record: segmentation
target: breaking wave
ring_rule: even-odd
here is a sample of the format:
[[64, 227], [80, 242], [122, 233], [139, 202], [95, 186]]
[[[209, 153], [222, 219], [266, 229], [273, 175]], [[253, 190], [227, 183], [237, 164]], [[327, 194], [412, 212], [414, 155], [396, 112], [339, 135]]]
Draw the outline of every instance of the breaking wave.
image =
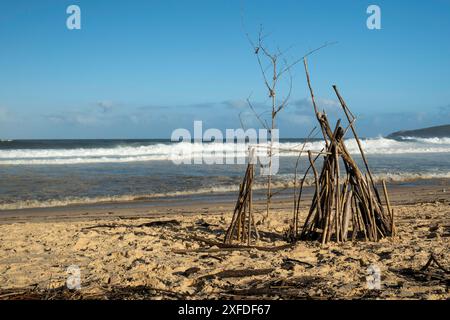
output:
[[[132, 195], [102, 196], [103, 197], [68, 197], [61, 199], [38, 200], [34, 199], [21, 200], [13, 202], [0, 202], [0, 210], [11, 210], [33, 208], [62, 207], [72, 205], [83, 205], [105, 203], [114, 203], [138, 201], [143, 201], [161, 198], [180, 197], [180, 196], [213, 195], [238, 192], [238, 185], [219, 185], [219, 186], [200, 188], [195, 190], [175, 191], [172, 192]], [[400, 172], [396, 173], [376, 174], [374, 176], [375, 183], [379, 183], [382, 179], [388, 182], [404, 182], [431, 179], [450, 179], [450, 171], [446, 172], [432, 173], [423, 174], [419, 173], [406, 173]], [[293, 188], [294, 184], [294, 174], [286, 174], [284, 175], [277, 175], [277, 180], [272, 182], [273, 189]], [[263, 182], [257, 182], [253, 187], [254, 190], [264, 190], [267, 185]], [[314, 182], [314, 178], [310, 175], [305, 178], [304, 186], [312, 186]], [[300, 176], [298, 177], [296, 184], [298, 188]]]
[[[226, 154], [245, 158], [249, 145], [229, 143], [191, 143], [181, 142], [179, 143], [161, 143], [137, 146], [129, 146], [123, 145], [114, 147], [92, 148], [52, 149], [10, 149], [0, 150], [0, 165], [49, 165], [103, 163], [116, 163], [171, 160], [175, 158], [187, 160], [197, 157], [207, 158], [212, 157], [222, 157]], [[400, 154], [423, 153], [450, 153], [450, 138], [422, 138], [406, 137], [401, 140], [396, 140], [380, 137], [360, 140], [366, 154]], [[280, 156], [296, 156], [303, 145], [301, 142], [282, 142], [278, 144]], [[350, 153], [354, 154], [359, 152], [355, 139], [348, 139], [345, 143]], [[319, 150], [323, 148], [323, 141], [306, 142], [305, 149], [314, 150]]]

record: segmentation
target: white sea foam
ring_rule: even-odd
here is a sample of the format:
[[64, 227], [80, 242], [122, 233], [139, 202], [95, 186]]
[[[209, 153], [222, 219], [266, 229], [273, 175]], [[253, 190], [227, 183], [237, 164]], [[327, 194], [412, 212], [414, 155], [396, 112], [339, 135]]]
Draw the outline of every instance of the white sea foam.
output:
[[409, 140], [424, 143], [436, 144], [445, 145], [450, 145], [450, 137], [436, 137], [428, 138], [410, 137], [400, 137], [404, 140]]
[[[56, 207], [74, 205], [84, 205], [100, 203], [116, 203], [123, 202], [142, 201], [160, 198], [171, 197], [206, 195], [213, 195], [238, 192], [238, 185], [218, 185], [213, 187], [201, 188], [194, 190], [176, 191], [172, 192], [132, 195], [103, 196], [101, 197], [68, 197], [63, 199], [37, 200], [21, 200], [13, 202], [4, 203], [0, 203], [0, 210], [9, 210], [33, 208]], [[388, 182], [403, 182], [430, 179], [450, 179], [450, 171], [446, 172], [428, 173], [407, 173], [403, 172], [380, 174], [375, 174], [374, 179], [375, 183], [379, 183], [382, 179]], [[278, 180], [271, 183], [274, 190], [288, 188], [293, 188], [294, 184], [294, 174], [278, 175]], [[253, 190], [263, 190], [268, 186], [263, 182], [255, 183]], [[309, 186], [313, 185], [314, 179], [312, 176], [307, 176], [303, 186]], [[298, 177], [296, 184], [298, 189], [301, 177]]]
[[[240, 144], [226, 143], [222, 144], [206, 143], [164, 143], [142, 146], [119, 146], [111, 148], [88, 148], [66, 149], [22, 149], [0, 150], [0, 165], [43, 165], [97, 163], [111, 163], [134, 162], [165, 160], [171, 160], [173, 155], [179, 155], [185, 159], [192, 159], [200, 156], [204, 158], [222, 156], [231, 154], [236, 157], [246, 157], [247, 146]], [[366, 154], [399, 154], [422, 153], [450, 153], [450, 138], [407, 138], [403, 141], [400, 141], [380, 137], [360, 140]], [[296, 156], [303, 145], [298, 142], [283, 142], [278, 145], [281, 150], [278, 156]], [[305, 150], [321, 150], [324, 142], [317, 141], [305, 144]], [[347, 139], [346, 144], [349, 151], [354, 154], [359, 152], [355, 139]]]

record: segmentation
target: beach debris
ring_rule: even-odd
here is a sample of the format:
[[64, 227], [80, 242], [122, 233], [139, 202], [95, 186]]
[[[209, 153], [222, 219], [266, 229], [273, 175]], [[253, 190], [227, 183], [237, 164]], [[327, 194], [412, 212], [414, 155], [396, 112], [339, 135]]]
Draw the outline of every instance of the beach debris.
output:
[[99, 299], [101, 298], [109, 300], [121, 300], [126, 299], [141, 300], [154, 298], [175, 299], [185, 299], [190, 295], [185, 292], [177, 292], [170, 290], [158, 288], [153, 287], [145, 285], [139, 285], [137, 286], [106, 286], [103, 292], [96, 294], [87, 294], [83, 295], [83, 299]]
[[293, 248], [295, 244], [288, 244], [276, 246], [262, 246], [248, 245], [230, 244], [216, 241], [200, 237], [194, 235], [194, 236], [189, 237], [193, 240], [205, 243], [211, 247], [207, 248], [188, 249], [182, 250], [173, 250], [174, 253], [179, 253], [184, 254], [182, 253], [197, 252], [213, 252], [228, 251], [251, 250], [267, 251], [271, 252]]
[[179, 226], [180, 224], [181, 223], [177, 220], [173, 219], [171, 220], [163, 220], [153, 221], [146, 223], [141, 224], [136, 227], [155, 227], [174, 226]]
[[217, 278], [222, 279], [227, 278], [244, 277], [255, 276], [266, 275], [271, 273], [276, 269], [272, 268], [265, 268], [261, 269], [243, 269], [225, 270], [212, 274], [203, 276], [197, 279], [197, 281], [200, 280], [209, 280]]
[[207, 229], [212, 226], [218, 226], [207, 222], [203, 219], [200, 219], [196, 221], [195, 224], [200, 227]]
[[251, 297], [263, 298], [300, 299], [307, 299], [305, 298], [322, 299], [332, 298], [336, 295], [331, 289], [324, 286], [323, 284], [325, 279], [314, 276], [303, 276], [287, 279], [274, 279], [258, 281], [255, 281], [251, 283], [246, 283], [244, 288], [238, 288], [234, 287], [221, 294], [226, 297], [234, 297], [238, 299], [246, 298], [251, 300]]
[[115, 228], [124, 226], [125, 225], [115, 224], [97, 224], [99, 225], [95, 225], [82, 228], [81, 231], [90, 230], [90, 229], [103, 228]]
[[450, 274], [450, 270], [443, 267], [437, 259], [434, 254], [431, 254], [429, 259], [427, 263], [426, 263], [424, 267], [422, 267], [421, 271], [426, 271], [433, 263], [437, 265], [436, 266], [447, 274]]
[[450, 270], [442, 265], [438, 260], [434, 254], [431, 254], [426, 264], [421, 268], [419, 270], [411, 268], [405, 268], [397, 270], [391, 270], [402, 276], [413, 280], [419, 282], [427, 283], [427, 285], [442, 284], [446, 285], [448, 287], [450, 284]]
[[112, 286], [106, 285], [99, 293], [92, 293], [84, 291], [68, 289], [65, 285], [57, 288], [25, 288], [0, 290], [0, 299], [3, 300], [90, 300], [95, 299], [118, 300], [129, 299], [140, 300], [158, 297], [166, 299], [185, 299], [191, 295], [183, 292], [175, 292], [170, 290], [155, 288], [143, 285], [135, 286]]
[[175, 272], [172, 274], [176, 275], [180, 275], [186, 277], [188, 277], [192, 275], [197, 273], [201, 269], [198, 267], [192, 267], [185, 270], [186, 271]]
[[13, 289], [8, 289], [0, 290], [0, 300], [78, 300], [82, 299], [82, 296], [80, 290], [73, 290], [69, 289], [65, 286], [54, 288], [40, 288], [37, 286], [32, 286], [34, 287], [29, 287]]
[[208, 254], [205, 254], [200, 256], [200, 259], [214, 259], [220, 262], [221, 262], [225, 259], [224, 257], [216, 256]]
[[[310, 209], [299, 237], [302, 240], [320, 240], [323, 245], [331, 240], [338, 242], [343, 242], [361, 237], [371, 241], [377, 241], [385, 237], [393, 235], [394, 225], [393, 213], [390, 206], [387, 190], [384, 183], [384, 192], [387, 204], [387, 210], [384, 209], [379, 192], [373, 180], [366, 157], [355, 129], [354, 123], [356, 119], [341, 96], [336, 86], [332, 86], [349, 123], [346, 129], [342, 128], [340, 118], [337, 122], [334, 130], [332, 130], [326, 114], [318, 110], [310, 80], [306, 58], [304, 64], [307, 81], [316, 118], [319, 123], [325, 143], [322, 168], [320, 174], [316, 168], [316, 162], [322, 154], [312, 158], [312, 151], [307, 151], [310, 164], [309, 168], [313, 170], [315, 190]], [[344, 142], [344, 136], [350, 128], [356, 141], [366, 170], [365, 174], [361, 171], [348, 150]], [[341, 177], [340, 166], [342, 161], [345, 171], [345, 175]]]
[[175, 226], [179, 226], [181, 225], [179, 221], [174, 219], [170, 220], [160, 220], [148, 222], [136, 225], [130, 224], [101, 224], [85, 227], [80, 230], [82, 231], [100, 228], [119, 228], [123, 227], [128, 228], [135, 228], [150, 227], [154, 227]]
[[[259, 236], [252, 210], [252, 187], [254, 176], [254, 166], [253, 161], [249, 161], [243, 181], [240, 185], [238, 198], [235, 207], [232, 219], [229, 227], [227, 231], [223, 242], [226, 244], [231, 244], [235, 240], [244, 243], [246, 242], [249, 247], [253, 237], [257, 242], [259, 240]], [[253, 158], [254, 151], [253, 148], [250, 152], [250, 158]]]
[[293, 270], [295, 265], [297, 264], [306, 266], [308, 269], [311, 268], [315, 268], [313, 267], [315, 266], [310, 263], [302, 261], [296, 259], [288, 258], [284, 258], [282, 261], [281, 268], [287, 270]]

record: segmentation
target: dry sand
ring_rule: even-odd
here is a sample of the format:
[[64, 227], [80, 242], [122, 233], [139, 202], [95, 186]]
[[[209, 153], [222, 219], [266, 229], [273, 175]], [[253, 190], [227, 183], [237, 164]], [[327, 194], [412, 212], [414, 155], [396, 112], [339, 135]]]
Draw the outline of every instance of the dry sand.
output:
[[[294, 299], [299, 298], [332, 299], [378, 298], [383, 299], [449, 299], [449, 275], [432, 264], [426, 272], [418, 272], [427, 262], [432, 252], [444, 268], [449, 269], [450, 209], [448, 192], [422, 203], [403, 204], [397, 199], [395, 206], [398, 237], [374, 243], [360, 241], [322, 246], [316, 242], [299, 242], [289, 248], [275, 251], [251, 250], [224, 250], [193, 239], [194, 235], [220, 242], [231, 218], [231, 205], [210, 204], [132, 209], [121, 209], [119, 213], [81, 214], [75, 219], [68, 219], [71, 209], [60, 209], [65, 215], [24, 220], [23, 216], [4, 215], [0, 228], [0, 299], [17, 298], [19, 292], [65, 287], [67, 277], [66, 268], [71, 265], [79, 266], [81, 273], [81, 289], [70, 297], [97, 298], [145, 298], [149, 299], [176, 298], [196, 299], [211, 298], [231, 299], [252, 298]], [[292, 213], [292, 203], [287, 201], [276, 203], [268, 225], [259, 225], [261, 239], [258, 245], [272, 247], [286, 244], [282, 236]], [[370, 265], [381, 270], [381, 288], [373, 290], [368, 288], [366, 279]], [[260, 270], [261, 275], [239, 276], [232, 273], [219, 273], [225, 270], [251, 270]], [[157, 221], [165, 221], [173, 219], [180, 223], [148, 224]], [[255, 206], [260, 210], [257, 216], [262, 217], [263, 206]], [[306, 213], [306, 206], [302, 211], [302, 220]]]

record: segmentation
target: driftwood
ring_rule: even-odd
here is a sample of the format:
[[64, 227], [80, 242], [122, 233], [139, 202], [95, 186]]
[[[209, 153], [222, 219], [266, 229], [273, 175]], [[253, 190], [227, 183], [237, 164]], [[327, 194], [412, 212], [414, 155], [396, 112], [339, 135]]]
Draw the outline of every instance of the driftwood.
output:
[[192, 275], [197, 273], [201, 269], [198, 267], [192, 267], [185, 270], [186, 271], [175, 272], [172, 274], [176, 275], [180, 275], [186, 277], [188, 277]]
[[266, 275], [272, 273], [275, 269], [271, 268], [267, 268], [265, 269], [244, 269], [228, 270], [224, 270], [217, 273], [203, 276], [198, 278], [197, 281], [200, 280], [208, 280], [216, 278], [222, 279], [227, 278], [244, 277], [253, 276]]
[[180, 222], [177, 220], [173, 219], [171, 220], [161, 220], [153, 221], [146, 223], [141, 224], [136, 226], [137, 227], [150, 227], [169, 226], [176, 226], [180, 225]]
[[[385, 194], [388, 205], [388, 213], [384, 210], [379, 193], [375, 185], [362, 147], [354, 126], [355, 119], [335, 85], [333, 88], [340, 102], [356, 141], [366, 169], [366, 174], [361, 171], [344, 144], [344, 136], [348, 129], [342, 128], [340, 119], [336, 124], [334, 130], [332, 130], [325, 112], [319, 112], [316, 104], [308, 70], [306, 59], [304, 59], [306, 77], [316, 118], [320, 125], [324, 140], [326, 153], [323, 157], [323, 165], [319, 175], [315, 163], [319, 158], [312, 159], [312, 153], [308, 152], [310, 164], [314, 174], [315, 186], [315, 191], [310, 209], [304, 224], [302, 232], [297, 237], [303, 240], [309, 240], [319, 239], [323, 245], [329, 241], [344, 242], [349, 240], [351, 230], [351, 239], [355, 240], [357, 236], [361, 236], [370, 241], [377, 241], [383, 237], [392, 236], [394, 228], [394, 224], [386, 189]], [[345, 175], [341, 176], [340, 167], [341, 160], [344, 166]]]
[[[220, 295], [232, 297], [234, 296], [239, 299], [246, 298], [248, 299], [252, 297], [263, 298], [301, 299], [309, 298], [318, 299], [329, 299], [334, 297], [334, 294], [328, 292], [321, 284], [324, 283], [324, 279], [316, 276], [301, 276], [301, 277], [285, 279], [271, 279], [267, 281], [260, 281], [252, 284], [249, 288], [247, 284], [245, 288], [234, 287]], [[311, 289], [315, 289], [316, 292], [319, 287], [322, 291], [323, 296], [311, 296]]]
[[[262, 246], [246, 245], [229, 244], [215, 241], [200, 237], [196, 236], [191, 236], [191, 239], [198, 241], [203, 242], [211, 246], [216, 246], [223, 251], [242, 250], [249, 250], [253, 249], [261, 251], [276, 251], [288, 249], [294, 247], [294, 244], [289, 244], [271, 247]], [[178, 253], [189, 252], [204, 252], [202, 251], [209, 252], [214, 252], [211, 250], [219, 250], [217, 249], [194, 249], [190, 250], [179, 250], [173, 251]]]
[[173, 291], [144, 286], [131, 286], [127, 287], [111, 286], [104, 287], [100, 293], [91, 293], [80, 290], [73, 290], [69, 289], [65, 286], [54, 288], [40, 288], [36, 287], [13, 289], [8, 289], [0, 290], [0, 299], [3, 300], [78, 300], [105, 299], [109, 300], [130, 299], [148, 299], [157, 296], [162, 296], [166, 298], [177, 299], [185, 299], [190, 295], [183, 293], [178, 293]]
[[[434, 254], [431, 254], [429, 259], [425, 265], [421, 269], [406, 268], [395, 270], [396, 269], [391, 270], [393, 271], [401, 276], [406, 277], [415, 281], [424, 283], [428, 285], [439, 284], [443, 284], [448, 287], [450, 284], [450, 271], [441, 264], [437, 259]], [[430, 268], [435, 264], [436, 268]]]
[[250, 247], [241, 247], [237, 248], [217, 248], [213, 249], [209, 248], [186, 249], [176, 249], [172, 250], [172, 252], [178, 254], [197, 253], [213, 253], [231, 251], [248, 251], [252, 249], [254, 249]]
[[282, 268], [289, 270], [292, 269], [295, 264], [305, 265], [308, 269], [310, 268], [314, 268], [314, 265], [310, 263], [302, 261], [296, 259], [288, 258], [284, 258], [282, 264]]
[[386, 184], [385, 180], [382, 180], [383, 190], [385, 198], [388, 211], [391, 216], [391, 224], [392, 234], [394, 237], [395, 233], [394, 216], [394, 212], [391, 208], [389, 197], [387, 190]]
[[[296, 185], [297, 170], [295, 174], [294, 187], [294, 212], [292, 221], [286, 233], [286, 238], [293, 243], [297, 240], [319, 240], [323, 245], [330, 241], [343, 242], [360, 238], [371, 241], [377, 241], [383, 238], [393, 236], [395, 232], [394, 213], [391, 207], [385, 182], [383, 182], [383, 188], [387, 209], [384, 208], [379, 192], [375, 183], [365, 154], [355, 128], [356, 117], [352, 113], [335, 85], [333, 87], [349, 125], [344, 129], [339, 118], [333, 130], [325, 113], [319, 111], [312, 86], [306, 58], [303, 59], [307, 82], [315, 115], [320, 127], [326, 147], [319, 152], [308, 150], [309, 165], [302, 179], [297, 194]], [[234, 240], [246, 244], [249, 249], [252, 239], [259, 240], [259, 236], [252, 210], [252, 187], [254, 176], [253, 161], [249, 162], [239, 192], [232, 219], [223, 241], [226, 246], [217, 246], [221, 248], [241, 248], [231, 246]], [[299, 211], [303, 188], [306, 177], [311, 170], [314, 177], [315, 190], [310, 208], [301, 231], [299, 229]], [[360, 169], [345, 145], [344, 138], [349, 129], [352, 132], [364, 164], [364, 171]], [[260, 146], [258, 145], [251, 149], [249, 158], [253, 160], [253, 151]], [[323, 158], [323, 166], [319, 169], [316, 163]], [[268, 196], [267, 209], [270, 204], [270, 196]], [[267, 194], [271, 194], [269, 181], [269, 190]], [[270, 145], [270, 152], [274, 151]]]
[[174, 220], [160, 220], [143, 223], [138, 225], [122, 224], [101, 224], [85, 227], [80, 230], [82, 231], [100, 228], [118, 228], [122, 227], [129, 228], [153, 227], [168, 226], [176, 226], [181, 225], [179, 221], [172, 219]]
[[450, 274], [450, 270], [447, 269], [442, 266], [434, 255], [435, 254], [431, 254], [429, 259], [425, 266], [421, 268], [421, 271], [426, 271], [432, 264], [432, 263], [436, 264], [436, 266], [447, 274]]
[[254, 176], [254, 166], [253, 162], [254, 156], [254, 151], [253, 148], [250, 152], [249, 161], [243, 181], [240, 185], [239, 194], [235, 207], [231, 223], [225, 235], [224, 242], [226, 244], [231, 244], [235, 240], [243, 243], [247, 242], [247, 245], [250, 245], [252, 238], [259, 240], [259, 236], [252, 210], [253, 201], [252, 196], [252, 187]]

